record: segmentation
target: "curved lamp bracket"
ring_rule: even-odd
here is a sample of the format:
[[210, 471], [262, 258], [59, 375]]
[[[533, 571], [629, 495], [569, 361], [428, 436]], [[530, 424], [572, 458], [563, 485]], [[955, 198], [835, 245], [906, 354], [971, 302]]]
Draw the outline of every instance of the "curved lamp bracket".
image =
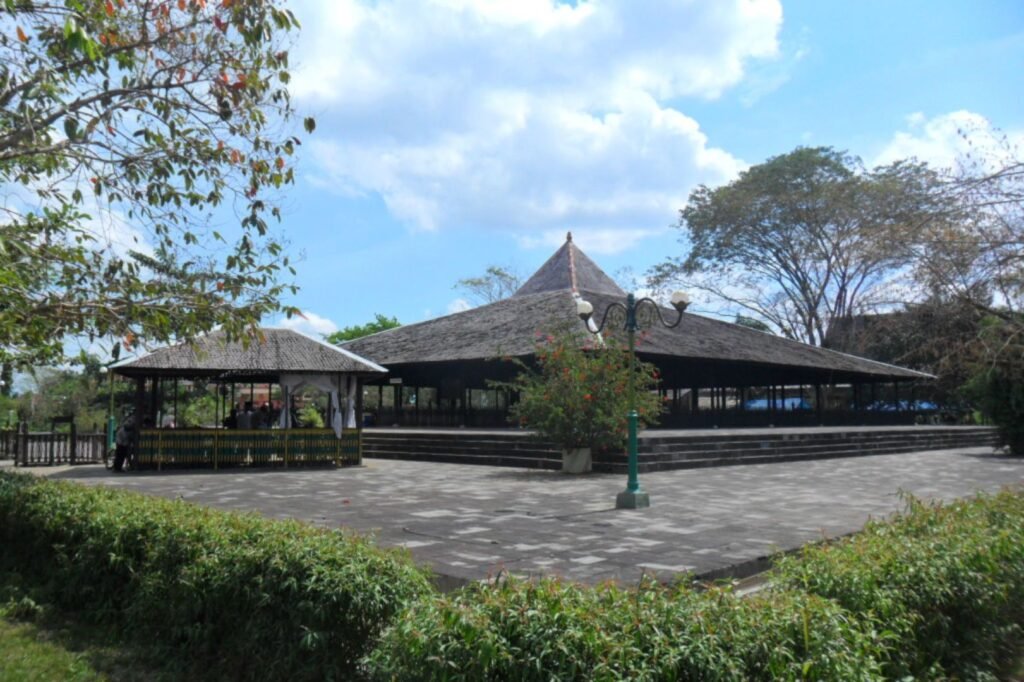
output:
[[[659, 305], [653, 299], [646, 297], [636, 300], [630, 294], [625, 305], [615, 301], [606, 308], [599, 325], [595, 328], [591, 326], [594, 309], [591, 303], [581, 298], [577, 300], [577, 314], [587, 325], [587, 330], [597, 335], [603, 331], [610, 321], [617, 326], [620, 320], [624, 330], [629, 331], [630, 325], [636, 331], [643, 327], [653, 326], [655, 315], [660, 323], [667, 328], [675, 328], [681, 323], [684, 313], [690, 302], [688, 296], [683, 292], [677, 291], [672, 294], [671, 304], [678, 314], [677, 319], [671, 323], [666, 320]], [[640, 325], [637, 314], [642, 309], [651, 315], [649, 324]]]

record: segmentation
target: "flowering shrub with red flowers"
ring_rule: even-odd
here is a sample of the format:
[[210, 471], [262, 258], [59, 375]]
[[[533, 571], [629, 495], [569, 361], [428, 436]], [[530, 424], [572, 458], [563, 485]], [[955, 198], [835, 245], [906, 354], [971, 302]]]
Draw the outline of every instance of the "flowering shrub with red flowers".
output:
[[[520, 363], [521, 371], [515, 380], [502, 386], [518, 393], [519, 399], [511, 408], [512, 419], [535, 430], [540, 437], [554, 442], [563, 449], [590, 448], [597, 450], [624, 449], [627, 438], [627, 415], [630, 409], [628, 385], [630, 374], [630, 356], [623, 344], [608, 340], [602, 345], [569, 333], [557, 335], [539, 335], [537, 343], [535, 364]], [[642, 426], [656, 424], [663, 407], [655, 390], [658, 384], [655, 366], [637, 361], [636, 373], [636, 406]]]

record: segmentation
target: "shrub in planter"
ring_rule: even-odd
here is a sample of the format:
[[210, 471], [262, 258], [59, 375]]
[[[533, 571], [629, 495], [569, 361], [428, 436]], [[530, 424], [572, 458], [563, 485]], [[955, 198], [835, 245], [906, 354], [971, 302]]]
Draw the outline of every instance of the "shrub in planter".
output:
[[637, 410], [642, 424], [655, 424], [662, 408], [658, 395], [652, 391], [657, 387], [657, 372], [652, 364], [638, 362], [633, 370], [629, 353], [622, 345], [610, 340], [602, 345], [569, 333], [542, 335], [537, 341], [535, 367], [519, 362], [521, 371], [513, 382], [500, 385], [518, 393], [520, 399], [511, 408], [511, 418], [536, 431], [540, 437], [554, 442], [565, 451], [587, 448], [598, 450], [624, 449], [627, 437], [627, 415], [631, 408], [628, 390], [631, 372], [635, 378]]

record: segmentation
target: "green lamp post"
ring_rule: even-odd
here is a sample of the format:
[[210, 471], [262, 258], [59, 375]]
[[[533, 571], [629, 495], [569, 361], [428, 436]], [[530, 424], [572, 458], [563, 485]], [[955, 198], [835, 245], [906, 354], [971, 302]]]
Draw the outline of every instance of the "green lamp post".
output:
[[[594, 310], [592, 304], [581, 298], [577, 300], [577, 313], [586, 325], [588, 331], [596, 335], [602, 332], [610, 320], [617, 327], [620, 323], [627, 334], [631, 366], [628, 394], [630, 409], [627, 419], [628, 427], [628, 479], [626, 488], [616, 496], [616, 509], [634, 509], [650, 507], [649, 494], [641, 488], [638, 479], [638, 440], [637, 436], [639, 416], [636, 407], [635, 377], [636, 369], [635, 334], [643, 328], [651, 326], [655, 319], [668, 329], [678, 327], [689, 304], [689, 299], [685, 292], [677, 291], [671, 295], [671, 304], [679, 315], [672, 324], [666, 321], [657, 302], [647, 296], [638, 300], [631, 292], [627, 297], [625, 304], [614, 302], [606, 308], [600, 324], [595, 327], [591, 321]], [[637, 313], [643, 310], [649, 311], [650, 324], [642, 324]]]

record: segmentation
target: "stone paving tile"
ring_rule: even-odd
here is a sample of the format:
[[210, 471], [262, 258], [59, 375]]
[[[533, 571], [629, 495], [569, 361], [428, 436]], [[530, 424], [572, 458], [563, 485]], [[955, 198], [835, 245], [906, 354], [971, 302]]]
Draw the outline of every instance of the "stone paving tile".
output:
[[113, 486], [227, 509], [256, 511], [275, 518], [294, 517], [327, 527], [343, 526], [374, 534], [382, 545], [405, 547], [444, 577], [469, 580], [483, 579], [503, 571], [524, 575], [555, 575], [588, 583], [612, 579], [632, 584], [645, 573], [667, 579], [681, 572], [714, 572], [813, 541], [856, 531], [871, 517], [883, 517], [900, 508], [900, 489], [928, 498], [947, 499], [1024, 483], [1024, 459], [995, 456], [986, 448], [646, 473], [640, 479], [653, 501], [650, 510], [614, 510], [614, 496], [626, 483], [622, 475], [569, 476], [550, 471], [368, 459], [365, 467], [334, 470], [232, 470], [192, 472], [147, 472], [117, 476], [99, 467], [78, 467], [50, 475], [91, 484]]

